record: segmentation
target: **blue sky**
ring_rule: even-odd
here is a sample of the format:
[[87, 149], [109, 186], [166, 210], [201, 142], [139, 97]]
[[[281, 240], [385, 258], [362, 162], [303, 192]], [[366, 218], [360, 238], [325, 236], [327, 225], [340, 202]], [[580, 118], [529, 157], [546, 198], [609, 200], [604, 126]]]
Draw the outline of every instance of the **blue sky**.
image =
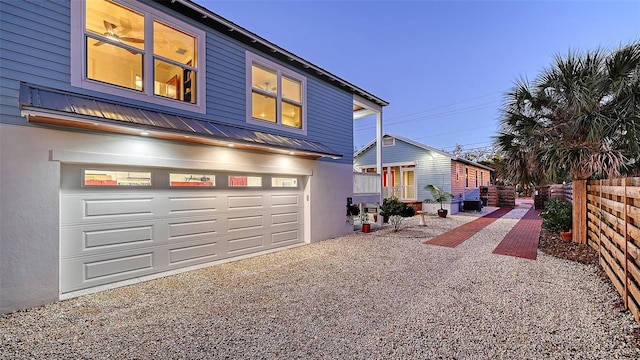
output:
[[[458, 143], [468, 149], [490, 145], [498, 128], [499, 110], [505, 94], [518, 78], [534, 79], [540, 71], [551, 64], [555, 55], [565, 54], [570, 50], [611, 49], [640, 39], [640, 1], [241, 1], [196, 0], [199, 4], [276, 44], [389, 102], [383, 113], [384, 130], [450, 152]], [[365, 118], [354, 123], [354, 147], [360, 148], [375, 138], [375, 118]]]

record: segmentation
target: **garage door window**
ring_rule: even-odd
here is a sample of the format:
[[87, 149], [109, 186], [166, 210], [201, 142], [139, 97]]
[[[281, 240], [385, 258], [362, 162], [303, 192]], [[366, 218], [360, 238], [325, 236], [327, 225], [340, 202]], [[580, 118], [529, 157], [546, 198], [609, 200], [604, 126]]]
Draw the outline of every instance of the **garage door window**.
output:
[[151, 180], [151, 172], [114, 171], [96, 170], [84, 170], [84, 180], [83, 182], [84, 186], [118, 186], [133, 187], [144, 186], [149, 187], [152, 185]]
[[297, 178], [273, 177], [271, 182], [271, 186], [274, 187], [291, 187], [296, 188], [298, 185]]
[[229, 187], [262, 187], [262, 177], [254, 176], [228, 176], [228, 183]]
[[215, 175], [209, 174], [202, 174], [180, 173], [170, 173], [170, 187], [215, 187]]

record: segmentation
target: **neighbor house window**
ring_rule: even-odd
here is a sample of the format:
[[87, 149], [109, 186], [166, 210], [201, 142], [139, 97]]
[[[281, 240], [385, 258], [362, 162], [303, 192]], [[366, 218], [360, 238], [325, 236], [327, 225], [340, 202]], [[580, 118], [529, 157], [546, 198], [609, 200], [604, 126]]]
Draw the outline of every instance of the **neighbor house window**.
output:
[[465, 168], [465, 187], [469, 188], [469, 169], [467, 168]]
[[304, 133], [306, 129], [306, 78], [282, 66], [251, 53], [247, 52], [247, 102], [248, 122]]
[[382, 146], [385, 147], [390, 146], [394, 146], [395, 144], [395, 138], [389, 137], [384, 137], [382, 141]]
[[169, 17], [163, 12], [133, 1], [86, 0], [84, 1], [72, 1], [72, 85], [90, 89], [193, 111], [204, 112], [204, 56], [205, 32]]

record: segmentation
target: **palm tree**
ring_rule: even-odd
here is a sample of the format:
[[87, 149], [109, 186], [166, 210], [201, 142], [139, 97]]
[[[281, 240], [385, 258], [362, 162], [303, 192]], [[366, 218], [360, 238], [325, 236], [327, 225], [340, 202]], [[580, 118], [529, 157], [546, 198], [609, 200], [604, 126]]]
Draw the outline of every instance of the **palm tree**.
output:
[[512, 90], [508, 93], [502, 111], [500, 132], [496, 139], [496, 146], [504, 151], [506, 165], [511, 169], [510, 180], [517, 183], [535, 184], [584, 179], [592, 177], [615, 177], [640, 168], [640, 43], [633, 43], [608, 54], [599, 49], [582, 54], [573, 51], [564, 57], [557, 56], [552, 66], [541, 73], [532, 84], [523, 79], [518, 81]]

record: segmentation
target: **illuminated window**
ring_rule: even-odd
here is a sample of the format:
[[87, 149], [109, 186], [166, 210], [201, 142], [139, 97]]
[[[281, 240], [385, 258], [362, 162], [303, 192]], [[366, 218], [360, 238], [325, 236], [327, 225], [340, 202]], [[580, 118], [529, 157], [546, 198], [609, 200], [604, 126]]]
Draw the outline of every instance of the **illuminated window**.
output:
[[262, 187], [262, 177], [254, 176], [228, 176], [228, 187]]
[[297, 178], [290, 178], [274, 177], [273, 179], [272, 177], [272, 182], [271, 186], [274, 187], [297, 187], [298, 183]]
[[[189, 110], [203, 112], [204, 98], [200, 89], [204, 87], [204, 54], [205, 32], [171, 18], [159, 11], [139, 3], [126, 0], [116, 2], [107, 0], [87, 0], [83, 1], [72, 1], [72, 28], [84, 28], [82, 32], [72, 33], [72, 85]], [[74, 26], [82, 23], [81, 27]]]
[[125, 186], [129, 187], [142, 186], [148, 187], [152, 185], [151, 180], [151, 172], [120, 171], [90, 170], [84, 170], [84, 178], [83, 182], [84, 186], [99, 186], [103, 187], [116, 186]]
[[215, 187], [215, 175], [207, 174], [197, 174], [175, 173], [170, 173], [170, 187]]
[[305, 118], [306, 80], [307, 79], [285, 68], [251, 53], [247, 53], [248, 93], [248, 121], [263, 125], [274, 126], [293, 131], [306, 131]]

